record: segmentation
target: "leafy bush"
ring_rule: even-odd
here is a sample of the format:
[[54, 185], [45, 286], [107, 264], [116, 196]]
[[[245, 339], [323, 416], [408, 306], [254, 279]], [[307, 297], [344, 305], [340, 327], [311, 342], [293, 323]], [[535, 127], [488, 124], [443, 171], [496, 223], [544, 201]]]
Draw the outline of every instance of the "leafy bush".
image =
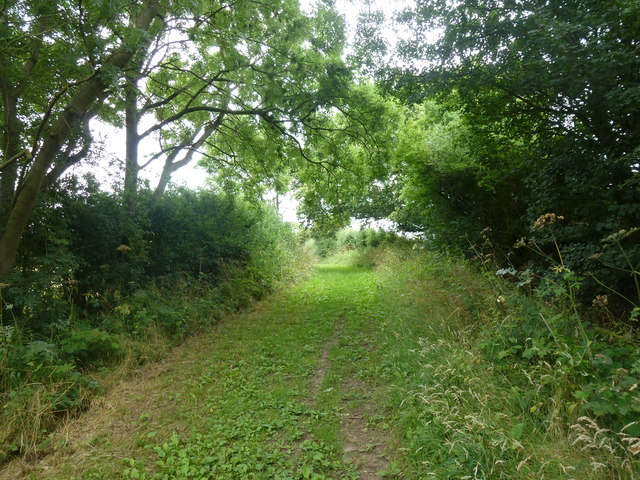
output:
[[173, 343], [216, 322], [223, 313], [243, 308], [292, 276], [300, 266], [299, 251], [293, 229], [283, 223], [271, 207], [228, 195], [205, 191], [173, 190], [156, 202], [148, 190], [141, 190], [135, 215], [124, 211], [118, 194], [101, 191], [90, 181], [54, 191], [43, 197], [36, 212], [40, 217], [27, 232], [17, 267], [0, 287], [0, 399], [6, 407], [0, 411], [0, 461], [10, 454], [35, 451], [42, 436], [53, 428], [61, 416], [82, 410], [104, 382], [133, 366], [158, 358]]
[[67, 337], [60, 340], [60, 346], [62, 354], [80, 368], [86, 368], [90, 366], [95, 366], [116, 360], [121, 353], [122, 348], [115, 336], [105, 331], [94, 328], [80, 326], [79, 328], [70, 331]]

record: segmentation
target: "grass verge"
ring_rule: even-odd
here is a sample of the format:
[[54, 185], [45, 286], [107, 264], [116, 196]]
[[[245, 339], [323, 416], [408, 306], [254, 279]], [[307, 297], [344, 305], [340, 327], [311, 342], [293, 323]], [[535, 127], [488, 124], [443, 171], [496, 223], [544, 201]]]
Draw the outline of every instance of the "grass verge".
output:
[[323, 263], [310, 278], [259, 303], [251, 312], [227, 317], [211, 332], [188, 340], [161, 363], [146, 367], [136, 379], [123, 382], [80, 418], [50, 437], [50, 456], [13, 463], [0, 474], [0, 478], [75, 479], [342, 479], [578, 479], [582, 480], [633, 479], [638, 475], [637, 438], [602, 426], [603, 418], [586, 415], [588, 406], [569, 394], [582, 388], [558, 363], [547, 365], [549, 357], [515, 355], [512, 351], [496, 350], [509, 323], [518, 313], [515, 297], [498, 303], [493, 283], [464, 265], [426, 251], [397, 248], [372, 250], [365, 256], [354, 254], [355, 263], [376, 268]]
[[289, 264], [286, 276], [262, 278], [253, 269], [226, 264], [223, 274], [214, 279], [175, 276], [158, 280], [155, 284], [125, 296], [116, 291], [107, 297], [94, 294], [95, 311], [82, 311], [68, 317], [46, 335], [30, 338], [27, 331], [16, 326], [2, 327], [0, 334], [9, 332], [11, 337], [0, 337], [0, 400], [3, 407], [0, 411], [0, 464], [16, 456], [22, 456], [34, 460], [48, 453], [52, 447], [50, 436], [60, 424], [86, 410], [92, 402], [120, 380], [129, 376], [143, 365], [158, 361], [187, 337], [210, 329], [222, 316], [244, 309], [273, 289], [290, 281], [293, 276], [302, 274], [308, 267], [301, 266], [303, 258], [300, 254], [296, 265]]
[[[638, 477], [640, 440], [626, 431], [605, 428], [607, 419], [589, 414], [588, 403], [579, 401], [576, 395], [590, 379], [586, 375], [576, 379], [577, 371], [594, 376], [598, 366], [582, 364], [578, 367], [578, 356], [567, 357], [568, 352], [580, 351], [580, 335], [576, 328], [562, 339], [574, 346], [562, 345], [563, 358], [555, 351], [543, 351], [544, 344], [533, 345], [535, 336], [518, 339], [511, 328], [532, 322], [531, 317], [522, 316], [522, 307], [536, 302], [508, 289], [497, 291], [495, 283], [462, 264], [426, 251], [397, 248], [374, 251], [371, 261], [375, 263], [386, 310], [376, 343], [384, 346], [384, 354], [371, 362], [377, 376], [388, 385], [387, 405], [395, 414], [388, 420], [394, 424], [399, 449], [403, 452], [403, 478], [466, 479], [630, 479]], [[520, 341], [525, 347], [512, 351], [499, 348], [505, 337], [510, 346]], [[536, 329], [547, 329], [539, 315]], [[536, 312], [550, 310], [538, 303]]]

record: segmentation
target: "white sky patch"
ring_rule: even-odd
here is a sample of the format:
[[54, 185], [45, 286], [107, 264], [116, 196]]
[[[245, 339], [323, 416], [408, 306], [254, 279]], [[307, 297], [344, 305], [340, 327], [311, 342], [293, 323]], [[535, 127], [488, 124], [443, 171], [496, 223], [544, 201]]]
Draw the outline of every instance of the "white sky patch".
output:
[[351, 223], [350, 228], [356, 230], [360, 230], [366, 228], [377, 230], [381, 229], [387, 231], [397, 231], [397, 224], [391, 220], [387, 219], [375, 220], [372, 219], [370, 220], [352, 219]]
[[284, 194], [278, 195], [273, 192], [269, 192], [264, 198], [265, 201], [277, 207], [278, 211], [285, 222], [299, 223], [296, 211], [297, 207], [297, 201], [293, 198], [293, 194], [291, 192]]

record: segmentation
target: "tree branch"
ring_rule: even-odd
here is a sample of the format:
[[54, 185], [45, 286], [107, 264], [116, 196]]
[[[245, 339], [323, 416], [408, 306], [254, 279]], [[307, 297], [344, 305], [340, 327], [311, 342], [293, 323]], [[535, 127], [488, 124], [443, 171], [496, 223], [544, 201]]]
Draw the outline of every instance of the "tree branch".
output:
[[32, 157], [31, 153], [28, 149], [24, 149], [11, 157], [1, 165], [0, 166], [0, 172], [18, 160], [22, 157], [25, 156], [30, 160]]
[[161, 129], [168, 124], [180, 119], [191, 113], [200, 112], [208, 112], [234, 116], [253, 116], [255, 115], [260, 116], [271, 112], [261, 109], [257, 109], [237, 110], [219, 107], [198, 106], [196, 107], [192, 107], [186, 108], [150, 128], [141, 134], [139, 138], [143, 138], [154, 132]]

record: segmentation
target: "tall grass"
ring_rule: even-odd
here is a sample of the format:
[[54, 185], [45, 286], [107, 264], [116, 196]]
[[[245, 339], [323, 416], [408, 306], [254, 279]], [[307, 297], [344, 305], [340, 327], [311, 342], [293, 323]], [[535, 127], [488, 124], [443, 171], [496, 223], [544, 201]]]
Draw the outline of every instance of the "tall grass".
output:
[[[389, 327], [393, 336], [380, 371], [398, 381], [389, 393], [389, 406], [397, 411], [397, 432], [408, 470], [408, 478], [505, 479], [561, 478], [574, 479], [632, 479], [639, 475], [640, 439], [636, 424], [639, 399], [632, 365], [639, 365], [633, 339], [608, 336], [594, 330], [589, 332], [593, 354], [606, 365], [592, 362], [585, 350], [582, 335], [571, 320], [572, 312], [559, 311], [539, 299], [526, 296], [500, 280], [481, 274], [469, 265], [416, 247], [396, 245], [369, 252], [387, 296]], [[624, 398], [603, 395], [613, 386], [628, 396]]]

